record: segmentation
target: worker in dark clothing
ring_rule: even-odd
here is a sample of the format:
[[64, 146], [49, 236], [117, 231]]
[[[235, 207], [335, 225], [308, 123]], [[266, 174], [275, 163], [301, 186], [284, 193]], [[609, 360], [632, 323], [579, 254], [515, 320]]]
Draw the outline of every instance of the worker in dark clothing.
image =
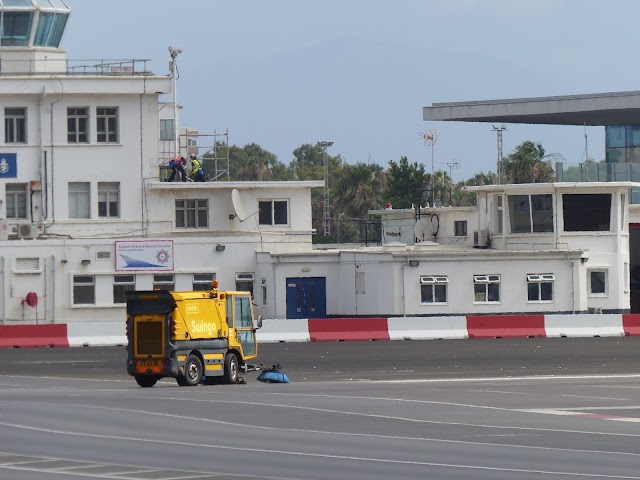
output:
[[172, 171], [171, 175], [168, 179], [169, 182], [173, 182], [175, 180], [177, 172], [180, 172], [181, 181], [186, 182], [187, 180], [187, 175], [184, 166], [186, 164], [186, 160], [181, 156], [174, 158], [170, 160], [169, 165]]

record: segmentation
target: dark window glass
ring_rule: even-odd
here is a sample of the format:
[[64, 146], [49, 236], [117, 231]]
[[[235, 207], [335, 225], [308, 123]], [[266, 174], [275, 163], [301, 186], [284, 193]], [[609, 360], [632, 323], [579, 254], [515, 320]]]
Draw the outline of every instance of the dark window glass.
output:
[[593, 271], [590, 273], [591, 281], [591, 293], [599, 294], [602, 293], [606, 293], [606, 276], [604, 271]]
[[259, 224], [264, 225], [273, 225], [272, 218], [272, 205], [271, 201], [259, 201]]
[[591, 231], [610, 231], [611, 203], [612, 199], [611, 194], [565, 194], [562, 196], [563, 204], [563, 212], [564, 230], [568, 232]]

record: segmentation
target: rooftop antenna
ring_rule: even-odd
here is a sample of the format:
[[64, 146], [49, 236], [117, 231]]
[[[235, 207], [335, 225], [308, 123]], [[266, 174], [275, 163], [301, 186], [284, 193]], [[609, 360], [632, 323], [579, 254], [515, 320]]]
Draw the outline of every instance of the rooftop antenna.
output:
[[431, 204], [433, 206], [435, 202], [435, 179], [434, 156], [434, 146], [437, 141], [437, 134], [435, 130], [425, 130], [421, 135], [424, 141], [424, 145], [430, 145], [431, 147]]
[[496, 125], [492, 125], [492, 130], [497, 132], [497, 149], [498, 153], [497, 166], [497, 178], [498, 184], [501, 184], [501, 179], [504, 173], [503, 170], [503, 131], [507, 130], [506, 125], [503, 124], [498, 127]]

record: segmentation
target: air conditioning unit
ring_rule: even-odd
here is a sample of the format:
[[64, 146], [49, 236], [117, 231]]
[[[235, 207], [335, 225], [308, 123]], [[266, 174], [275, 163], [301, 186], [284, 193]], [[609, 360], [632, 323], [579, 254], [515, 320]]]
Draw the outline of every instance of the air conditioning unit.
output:
[[37, 238], [38, 234], [38, 227], [34, 224], [18, 224], [17, 229], [18, 237], [22, 239], [33, 239]]
[[488, 242], [489, 238], [488, 233], [486, 230], [476, 230], [478, 231], [474, 231], [474, 247], [479, 248], [483, 248], [488, 246]]

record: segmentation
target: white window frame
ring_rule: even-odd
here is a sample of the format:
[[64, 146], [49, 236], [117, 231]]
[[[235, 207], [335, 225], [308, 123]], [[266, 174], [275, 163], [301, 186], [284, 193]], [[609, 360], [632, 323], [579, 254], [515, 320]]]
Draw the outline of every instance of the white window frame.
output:
[[216, 273], [194, 273], [192, 281], [192, 287], [194, 291], [208, 291], [212, 289], [212, 281], [216, 279]]
[[[72, 305], [77, 307], [86, 306], [96, 305], [96, 280], [95, 275], [74, 274], [72, 277]], [[91, 287], [91, 294], [93, 297], [93, 301], [91, 302], [82, 303], [76, 302], [76, 288], [82, 288], [85, 287]], [[87, 279], [88, 281], [77, 282], [80, 278]]]
[[[448, 277], [443, 275], [420, 275], [421, 297], [421, 305], [446, 305], [448, 302]], [[422, 293], [424, 288], [430, 288], [433, 301], [429, 302], [424, 300], [424, 296]], [[440, 289], [444, 288], [445, 301], [437, 301], [436, 289]]]
[[[252, 272], [240, 272], [235, 274], [236, 286], [236, 291], [250, 291], [252, 299], [254, 296], [254, 290], [255, 274]], [[246, 289], [240, 287], [242, 287], [241, 283], [245, 283], [250, 287]]]
[[[170, 273], [158, 273], [153, 275], [152, 283], [153, 287], [152, 286], [153, 290], [168, 290], [172, 291], [175, 289], [175, 285], [176, 279], [174, 274]], [[165, 276], [167, 278], [161, 278]]]
[[267, 306], [267, 279], [262, 277], [261, 282], [261, 288], [262, 302], [262, 306]]
[[108, 107], [103, 106], [99, 107], [96, 107], [96, 139], [97, 143], [108, 144], [115, 144], [119, 143], [119, 111], [118, 107]]
[[[88, 144], [90, 139], [89, 132], [89, 107], [67, 107], [67, 143], [72, 144]], [[75, 131], [71, 131], [69, 128], [69, 122], [72, 121], [74, 126]], [[81, 126], [81, 120], [84, 120], [84, 130]]]
[[[480, 275], [473, 275], [474, 283], [474, 288], [473, 292], [474, 296], [474, 304], [501, 304], [501, 275], [497, 274], [484, 274]], [[498, 300], [488, 300], [489, 296], [489, 285], [495, 285], [498, 284]], [[484, 300], [477, 300], [476, 297], [477, 294], [476, 289], [476, 285], [484, 285]]]
[[[68, 182], [68, 196], [69, 200], [68, 211], [69, 218], [80, 219], [91, 219], [91, 186], [89, 182]], [[85, 189], [80, 189], [80, 186], [87, 188]], [[82, 206], [82, 212], [80, 206]]]
[[[126, 292], [129, 291], [135, 290], [136, 280], [135, 275], [131, 274], [115, 274], [113, 277], [113, 304], [118, 305], [126, 303]], [[125, 302], [116, 302], [116, 286], [124, 286], [125, 298]], [[129, 290], [126, 289], [126, 286], [134, 287]], [[130, 276], [131, 280], [128, 279]], [[124, 278], [127, 277], [127, 280]]]
[[[290, 208], [290, 199], [259, 199], [258, 202], [259, 208], [261, 204], [270, 203], [270, 223], [264, 222], [262, 217], [259, 210], [258, 214], [258, 219], [259, 225], [263, 226], [282, 227], [290, 226], [291, 219]], [[283, 203], [285, 204], [287, 219], [286, 223], [276, 223], [276, 203]]]
[[[608, 268], [592, 268], [587, 270], [588, 292], [588, 297], [599, 297], [601, 298], [609, 296], [609, 287]], [[592, 273], [604, 273], [604, 292], [593, 292], [592, 287]]]
[[[175, 199], [175, 225], [177, 229], [206, 229], [209, 225], [209, 206], [208, 199]], [[199, 221], [200, 213], [204, 211], [204, 217], [205, 225], [200, 225]], [[179, 212], [182, 212], [182, 221], [179, 221]], [[193, 216], [193, 222], [190, 221], [190, 212]]]
[[[7, 183], [5, 187], [6, 218], [14, 220], [26, 220], [28, 217], [29, 204], [28, 203], [28, 185], [25, 183]], [[23, 207], [24, 211], [21, 210], [21, 200], [23, 200]], [[9, 209], [13, 210], [11, 213]]]
[[[554, 299], [554, 290], [555, 276], [552, 274], [526, 274], [527, 284], [527, 303], [553, 303]], [[542, 284], [551, 284], [551, 299], [542, 299]], [[537, 284], [537, 299], [533, 299], [533, 300], [529, 298], [529, 285]]]
[[[120, 218], [120, 182], [98, 182], [98, 218]], [[100, 203], [105, 203], [105, 214], [101, 216], [100, 209]], [[110, 209], [111, 203], [115, 203], [116, 209], [116, 214], [111, 214]]]
[[27, 107], [4, 107], [5, 143], [8, 144], [27, 144]]
[[[454, 236], [457, 237], [467, 237], [468, 235], [468, 224], [467, 220], [455, 220], [454, 223]], [[459, 224], [461, 226], [460, 230], [464, 232], [462, 233], [458, 234], [458, 228]]]

